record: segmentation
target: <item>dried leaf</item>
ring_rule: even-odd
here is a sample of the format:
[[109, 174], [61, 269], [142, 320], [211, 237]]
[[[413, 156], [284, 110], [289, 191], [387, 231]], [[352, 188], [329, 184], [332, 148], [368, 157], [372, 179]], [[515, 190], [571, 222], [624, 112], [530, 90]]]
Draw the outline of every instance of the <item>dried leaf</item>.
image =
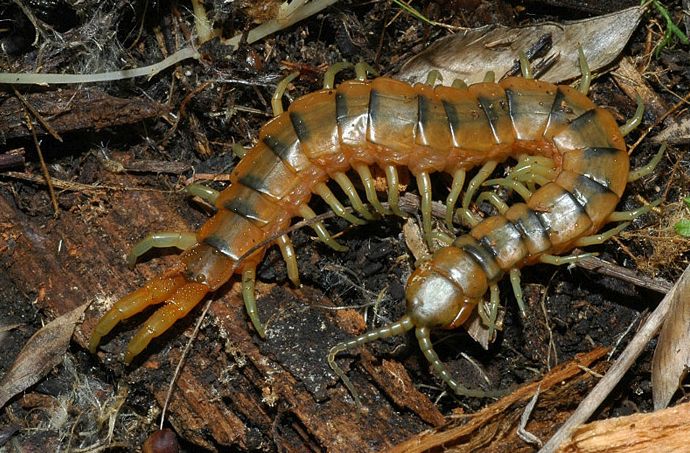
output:
[[665, 408], [680, 385], [690, 367], [690, 268], [687, 268], [675, 285], [672, 290], [666, 297], [671, 297], [669, 310], [661, 330], [653, 358], [652, 369], [652, 391], [655, 410]]
[[532, 60], [533, 67], [537, 68], [555, 59], [559, 61], [539, 75], [540, 79], [554, 83], [573, 79], [581, 75], [578, 60], [578, 47], [582, 46], [591, 71], [597, 70], [611, 63], [626, 45], [645, 11], [645, 7], [633, 7], [618, 12], [588, 19], [561, 24], [557, 23], [544, 23], [528, 27], [514, 28], [493, 25], [468, 30], [439, 40], [405, 64], [397, 77], [408, 82], [423, 82], [431, 70], [438, 69], [447, 85], [455, 79], [461, 79], [469, 84], [481, 82], [487, 70], [493, 70], [499, 77], [514, 68], [520, 51], [528, 53], [550, 37], [552, 44], [546, 53]]
[[11, 367], [0, 382], [0, 409], [13, 397], [37, 382], [55, 366], [60, 363], [67, 348], [75, 326], [82, 315], [88, 304], [84, 304], [50, 322], [33, 335], [27, 342]]

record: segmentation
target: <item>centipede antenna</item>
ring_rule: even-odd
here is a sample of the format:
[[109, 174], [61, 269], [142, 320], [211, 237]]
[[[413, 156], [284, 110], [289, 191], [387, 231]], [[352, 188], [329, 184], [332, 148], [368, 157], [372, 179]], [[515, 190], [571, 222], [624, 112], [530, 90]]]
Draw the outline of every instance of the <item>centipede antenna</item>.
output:
[[369, 168], [366, 164], [355, 164], [354, 169], [359, 175], [365, 190], [366, 197], [369, 203], [376, 211], [379, 215], [386, 215], [391, 212], [385, 208], [384, 208], [377, 196], [374, 178], [373, 177]]
[[399, 320], [393, 323], [363, 334], [353, 339], [338, 344], [331, 349], [327, 357], [327, 361], [330, 367], [346, 387], [352, 396], [357, 407], [361, 408], [361, 401], [358, 394], [350, 380], [340, 367], [336, 364], [335, 359], [336, 355], [340, 353], [357, 347], [376, 340], [400, 335], [410, 330], [414, 327], [413, 323], [410, 317], [406, 315]]
[[288, 277], [293, 284], [297, 287], [301, 286], [299, 275], [299, 270], [294, 247], [288, 235], [284, 234], [276, 239], [276, 243], [280, 249], [282, 257], [286, 263]]
[[624, 125], [619, 128], [620, 132], [624, 137], [628, 135], [631, 131], [638, 127], [641, 123], [643, 118], [645, 107], [644, 103], [639, 93], [636, 97], [637, 107], [634, 116], [629, 119]]
[[585, 56], [583, 49], [580, 44], [578, 47], [578, 57], [581, 73], [581, 78], [579, 86], [579, 91], [586, 95], [588, 94], [591, 82], [591, 72]]
[[481, 168], [468, 184], [462, 202], [462, 208], [468, 208], [477, 190], [487, 179], [495, 169], [498, 163], [499, 162], [489, 159]]
[[666, 149], [666, 143], [663, 143], [660, 148], [657, 154], [651, 159], [649, 163], [635, 170], [630, 172], [628, 176], [628, 182], [632, 182], [637, 180], [652, 173], [663, 157], [664, 153]]
[[255, 291], [256, 271], [254, 267], [246, 268], [242, 273], [242, 293], [243, 299], [247, 313], [254, 327], [258, 334], [262, 339], [266, 337], [265, 329], [260, 320], [257, 310], [257, 305]]
[[282, 98], [290, 82], [296, 78], [300, 74], [297, 71], [290, 74], [279, 82], [276, 87], [276, 89], [272, 98], [271, 104], [274, 116], [277, 116], [283, 113], [284, 109], [282, 103]]
[[495, 72], [491, 70], [486, 72], [484, 78], [483, 77], [483, 82], [488, 83], [495, 83]]
[[354, 66], [351, 62], [343, 61], [334, 64], [329, 67], [324, 76], [323, 87], [325, 89], [333, 89], [335, 84], [335, 78], [338, 72], [347, 69], [351, 68]]
[[439, 70], [435, 69], [432, 69], [427, 75], [427, 77], [425, 83], [427, 85], [434, 86], [437, 81], [442, 82], [443, 80], [442, 74], [441, 74]]
[[[347, 247], [340, 244], [333, 238], [321, 221], [318, 221], [311, 224], [311, 226], [321, 241], [336, 251], [341, 252], [346, 251]], [[302, 205], [298, 211], [299, 215], [303, 217], [306, 220], [314, 219], [316, 215], [310, 207], [306, 205]]]
[[355, 69], [356, 79], [360, 81], [367, 81], [367, 75], [379, 76], [379, 73], [372, 66], [365, 62], [360, 62], [355, 65]]
[[218, 197], [220, 192], [213, 189], [207, 186], [197, 183], [192, 183], [185, 187], [185, 191], [191, 196], [196, 196], [200, 198], [211, 205], [215, 205], [216, 200]]
[[478, 398], [487, 397], [495, 397], [500, 396], [500, 392], [487, 392], [480, 390], [469, 389], [453, 379], [446, 367], [440, 360], [433, 348], [430, 338], [430, 329], [427, 327], [417, 327], [415, 331], [420, 347], [424, 355], [433, 368], [435, 374], [442, 380], [458, 395]]
[[453, 229], [453, 215], [458, 198], [463, 189], [466, 175], [465, 170], [461, 169], [455, 171], [452, 182], [451, 189], [446, 201], [446, 223], [451, 232]]
[[425, 172], [421, 172], [416, 178], [417, 184], [421, 199], [421, 205], [422, 221], [424, 236], [428, 246], [432, 247], [432, 238], [431, 234], [432, 230], [432, 209], [431, 205], [432, 201], [432, 191], [429, 173]]
[[524, 52], [520, 50], [519, 54], [519, 60], [521, 73], [523, 78], [528, 79], [533, 79], [533, 74], [531, 64], [528, 58]]
[[388, 189], [388, 203], [390, 208], [395, 215], [401, 217], [405, 217], [405, 216], [400, 209], [399, 202], [399, 176], [396, 167], [392, 165], [385, 165], [384, 170], [386, 177]]
[[521, 286], [521, 273], [519, 269], [514, 268], [510, 271], [509, 276], [514, 295], [517, 302], [521, 317], [524, 318], [526, 317], [526, 307], [524, 302], [523, 293]]
[[128, 254], [126, 260], [129, 267], [133, 268], [138, 258], [145, 254], [152, 249], [157, 248], [166, 248], [173, 247], [182, 250], [186, 250], [197, 244], [197, 238], [195, 233], [187, 232], [157, 232], [149, 234], [143, 239], [134, 245], [134, 246]]

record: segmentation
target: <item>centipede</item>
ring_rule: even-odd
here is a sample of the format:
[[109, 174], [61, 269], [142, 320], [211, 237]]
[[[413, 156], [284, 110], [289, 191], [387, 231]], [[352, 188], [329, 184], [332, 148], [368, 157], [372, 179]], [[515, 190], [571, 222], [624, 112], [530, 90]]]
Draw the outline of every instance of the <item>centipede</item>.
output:
[[[438, 83], [432, 72], [425, 83], [411, 84], [388, 77], [375, 77], [367, 64], [337, 63], [326, 72], [323, 88], [295, 100], [285, 111], [281, 105], [282, 92], [295, 75], [280, 83], [273, 102], [275, 117], [261, 128], [255, 145], [246, 151], [231, 173], [229, 186], [220, 192], [196, 184], [189, 190], [216, 207], [216, 213], [195, 233], [166, 232], [149, 234], [127, 255], [130, 266], [153, 248], [176, 247], [182, 250], [179, 268], [146, 282], [144, 286], [121, 298], [101, 317], [91, 336], [89, 350], [95, 353], [101, 340], [121, 321], [161, 303], [129, 341], [123, 360], [129, 364], [148, 344], [234, 276], [239, 274], [247, 315], [258, 336], [265, 337], [265, 328], [258, 316], [255, 291], [256, 271], [270, 245], [277, 245], [285, 261], [289, 280], [299, 286], [299, 273], [295, 249], [286, 230], [297, 220], [307, 220], [321, 242], [338, 251], [343, 249], [309, 204], [318, 197], [337, 215], [355, 225], [392, 215], [401, 217], [399, 182], [403, 169], [415, 180], [419, 196], [423, 236], [433, 252], [414, 268], [405, 286], [406, 312], [399, 320], [333, 346], [326, 359], [359, 406], [358, 392], [335, 360], [338, 354], [376, 340], [414, 331], [420, 347], [435, 374], [460, 396], [486, 396], [484, 390], [469, 388], [453, 377], [434, 350], [430, 335], [431, 329], [454, 329], [464, 325], [475, 309], [490, 326], [499, 302], [499, 282], [508, 275], [521, 311], [525, 311], [520, 286], [520, 268], [541, 263], [558, 265], [576, 262], [584, 254], [564, 256], [575, 248], [600, 244], [624, 229], [631, 221], [651, 209], [650, 204], [626, 213], [615, 210], [628, 183], [652, 172], [664, 149], [644, 167], [632, 172], [624, 137], [642, 121], [643, 105], [639, 100], [636, 115], [620, 127], [610, 112], [597, 106], [587, 95], [590, 77], [583, 51], [579, 53], [583, 77], [578, 88], [532, 79], [528, 62], [522, 61], [523, 77], [508, 77], [496, 83], [489, 73], [484, 82], [470, 85], [455, 80], [450, 87]], [[443, 223], [454, 233], [462, 223], [466, 228], [455, 236], [437, 234], [432, 216], [432, 175], [449, 174]], [[335, 74], [354, 65], [356, 78], [335, 85]], [[490, 178], [499, 164], [509, 161], [515, 162], [506, 176]], [[511, 204], [486, 187], [499, 187], [516, 194]], [[493, 215], [479, 215], [473, 206], [483, 200], [493, 206]], [[349, 204], [348, 208], [331, 190], [338, 185]], [[375, 174], [386, 180], [383, 191], [376, 185]], [[602, 232], [607, 224], [617, 224]]]

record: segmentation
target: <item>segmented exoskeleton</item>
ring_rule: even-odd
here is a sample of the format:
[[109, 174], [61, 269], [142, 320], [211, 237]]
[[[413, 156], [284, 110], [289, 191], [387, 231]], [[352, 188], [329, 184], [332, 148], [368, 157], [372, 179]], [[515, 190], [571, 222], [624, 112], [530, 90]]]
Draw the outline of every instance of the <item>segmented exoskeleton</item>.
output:
[[[613, 212], [629, 180], [650, 172], [653, 166], [629, 175], [629, 161], [623, 136], [641, 119], [641, 112], [620, 130], [610, 113], [596, 106], [586, 95], [589, 77], [584, 78], [581, 92], [567, 86], [514, 77], [467, 86], [458, 81], [451, 87], [422, 84], [413, 85], [383, 77], [367, 80], [365, 65], [356, 66], [357, 78], [334, 87], [333, 78], [343, 63], [328, 71], [323, 89], [300, 98], [281, 114], [280, 89], [273, 109], [279, 114], [260, 130], [258, 143], [250, 149], [230, 175], [231, 186], [221, 192], [195, 187], [193, 192], [214, 203], [218, 211], [198, 232], [153, 234], [136, 246], [128, 258], [131, 264], [150, 248], [175, 246], [184, 249], [181, 272], [155, 279], [118, 301], [98, 323], [90, 342], [91, 352], [116, 324], [151, 305], [166, 302], [145, 323], [130, 342], [124, 360], [129, 363], [153, 339], [185, 315], [206, 296], [237, 274], [241, 274], [245, 307], [256, 330], [263, 338], [265, 331], [257, 315], [254, 291], [255, 270], [267, 247], [251, 248], [274, 236], [287, 264], [289, 279], [299, 284], [294, 248], [284, 232], [295, 218], [313, 219], [316, 215], [307, 203], [316, 193], [339, 215], [353, 223], [364, 222], [342, 205], [326, 184], [330, 179], [342, 188], [355, 212], [367, 221], [388, 214], [400, 215], [397, 170], [404, 167], [415, 177], [420, 196], [423, 228], [427, 242], [432, 243], [431, 174], [442, 172], [454, 176], [447, 198], [447, 223], [452, 229], [454, 216], [472, 227], [469, 233], [451, 239], [413, 272], [406, 286], [407, 314], [399, 321], [334, 347], [327, 360], [357, 399], [352, 383], [333, 361], [337, 353], [380, 338], [415, 329], [421, 348], [439, 376], [459, 394], [480, 395], [453, 380], [432, 349], [429, 330], [436, 327], [455, 328], [463, 324], [488, 291], [494, 308], [498, 305], [498, 281], [508, 272], [520, 304], [519, 268], [539, 262], [562, 264], [579, 258], [554, 256], [577, 247], [601, 242], [625, 227], [624, 223], [603, 234], [596, 234], [606, 223], [629, 220], [648, 208], [626, 213]], [[498, 215], [482, 219], [468, 209], [481, 185], [505, 185], [525, 199], [509, 206], [489, 191], [479, 196], [495, 205]], [[387, 183], [387, 206], [379, 201], [371, 170], [373, 166], [382, 169]], [[498, 164], [510, 158], [518, 161], [508, 177], [486, 181]], [[338, 250], [342, 249], [319, 221], [311, 223], [321, 241]], [[368, 205], [364, 203], [347, 172], [358, 173]], [[465, 187], [465, 174], [477, 166], [479, 170]], [[589, 75], [582, 55], [583, 74]]]

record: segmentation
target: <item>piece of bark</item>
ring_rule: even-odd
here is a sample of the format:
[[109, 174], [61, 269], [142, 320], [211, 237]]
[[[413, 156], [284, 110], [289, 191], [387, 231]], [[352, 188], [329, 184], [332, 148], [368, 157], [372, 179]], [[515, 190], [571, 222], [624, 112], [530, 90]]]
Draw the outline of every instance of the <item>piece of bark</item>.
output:
[[[88, 128], [101, 129], [107, 127], [138, 123], [145, 119], [155, 117], [167, 112], [167, 108], [163, 105], [145, 98], [118, 98], [110, 95], [97, 88], [90, 87], [78, 89], [66, 89], [26, 94], [22, 96], [48, 123], [56, 132], [61, 133]], [[24, 105], [16, 96], [9, 95], [0, 98], [0, 138], [9, 139], [31, 136], [25, 124]], [[40, 135], [48, 133], [40, 123], [35, 122], [36, 132]]]
[[575, 431], [571, 440], [559, 449], [559, 453], [602, 453], [668, 452], [675, 452], [688, 451], [688, 433], [690, 429], [690, 403], [684, 403], [674, 407], [650, 413], [636, 414], [593, 422], [582, 426]]

